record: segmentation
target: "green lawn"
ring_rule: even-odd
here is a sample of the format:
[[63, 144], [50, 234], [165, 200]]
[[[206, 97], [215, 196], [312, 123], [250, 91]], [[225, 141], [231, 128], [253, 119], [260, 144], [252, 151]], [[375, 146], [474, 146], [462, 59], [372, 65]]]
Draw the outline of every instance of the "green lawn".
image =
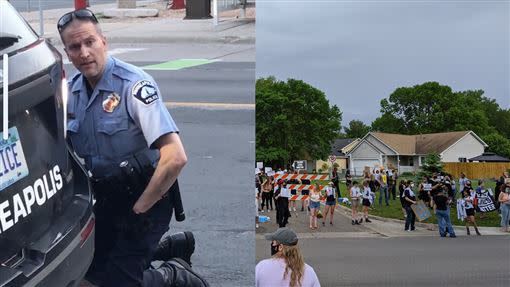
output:
[[[384, 198], [383, 201], [382, 206], [379, 206], [379, 192], [376, 196], [374, 208], [370, 208], [369, 214], [375, 215], [388, 218], [401, 219], [405, 219], [401, 206], [400, 200], [398, 197], [398, 187], [396, 193], [397, 197], [394, 201], [390, 195], [389, 206], [385, 206]], [[485, 218], [480, 218], [480, 213], [476, 213], [476, 222], [478, 226], [493, 227], [500, 227], [500, 218], [497, 211], [492, 211], [494, 212], [485, 213]], [[455, 207], [451, 207], [451, 219], [453, 225], [465, 225], [465, 223], [457, 219], [457, 212]], [[350, 197], [344, 181], [339, 184], [342, 197]], [[495, 182], [487, 180], [484, 186], [491, 188], [494, 193], [495, 187]], [[426, 223], [438, 223], [432, 210], [431, 211], [432, 217], [424, 221]], [[476, 181], [471, 181], [474, 188], [478, 186]], [[328, 181], [319, 181], [319, 184], [327, 184]], [[400, 178], [399, 181], [410, 178]], [[418, 193], [416, 189], [414, 193]], [[359, 183], [362, 180], [358, 180]], [[457, 187], [458, 189], [458, 182]]]

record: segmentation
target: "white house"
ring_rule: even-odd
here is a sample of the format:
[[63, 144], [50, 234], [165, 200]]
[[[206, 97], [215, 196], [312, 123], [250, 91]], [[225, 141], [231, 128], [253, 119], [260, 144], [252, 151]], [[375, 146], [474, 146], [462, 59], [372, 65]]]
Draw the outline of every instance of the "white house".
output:
[[468, 159], [482, 154], [488, 145], [472, 131], [461, 131], [457, 132], [453, 132], [413, 135], [407, 135], [371, 132], [364, 136], [347, 154], [349, 158], [351, 173], [358, 175], [362, 175], [364, 169], [367, 167], [371, 169], [377, 166], [381, 166], [398, 169], [399, 173], [416, 171], [422, 164], [426, 155], [431, 153], [435, 153], [440, 155], [443, 162], [466, 162]]

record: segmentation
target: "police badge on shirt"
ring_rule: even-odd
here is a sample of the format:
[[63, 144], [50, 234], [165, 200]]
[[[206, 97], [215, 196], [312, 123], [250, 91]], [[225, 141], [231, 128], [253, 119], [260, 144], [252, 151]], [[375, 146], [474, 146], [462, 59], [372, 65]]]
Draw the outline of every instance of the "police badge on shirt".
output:
[[159, 99], [159, 94], [158, 96], [157, 90], [151, 81], [145, 80], [143, 80], [138, 82], [133, 86], [132, 91], [132, 95], [137, 99], [146, 105], [148, 105], [154, 102]]

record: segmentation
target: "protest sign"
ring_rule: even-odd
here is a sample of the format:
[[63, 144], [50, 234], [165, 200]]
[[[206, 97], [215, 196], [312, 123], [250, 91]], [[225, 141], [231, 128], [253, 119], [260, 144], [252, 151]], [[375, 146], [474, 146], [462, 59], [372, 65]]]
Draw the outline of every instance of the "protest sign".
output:
[[481, 212], [490, 212], [496, 210], [496, 208], [492, 198], [491, 198], [490, 194], [488, 190], [483, 190], [480, 192], [476, 191], [476, 195], [478, 199], [478, 210]]
[[431, 217], [431, 214], [429, 210], [425, 204], [422, 200], [418, 200], [416, 204], [411, 205], [411, 207], [416, 216], [416, 217], [420, 222], [425, 220], [430, 217]]

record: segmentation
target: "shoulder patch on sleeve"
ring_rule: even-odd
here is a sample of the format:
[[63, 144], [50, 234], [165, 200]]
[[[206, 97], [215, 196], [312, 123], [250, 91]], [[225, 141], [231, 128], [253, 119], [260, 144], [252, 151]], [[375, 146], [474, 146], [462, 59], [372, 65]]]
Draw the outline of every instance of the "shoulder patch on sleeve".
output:
[[148, 105], [159, 99], [159, 96], [156, 88], [151, 81], [147, 80], [142, 80], [135, 83], [132, 89], [132, 96], [146, 105]]

